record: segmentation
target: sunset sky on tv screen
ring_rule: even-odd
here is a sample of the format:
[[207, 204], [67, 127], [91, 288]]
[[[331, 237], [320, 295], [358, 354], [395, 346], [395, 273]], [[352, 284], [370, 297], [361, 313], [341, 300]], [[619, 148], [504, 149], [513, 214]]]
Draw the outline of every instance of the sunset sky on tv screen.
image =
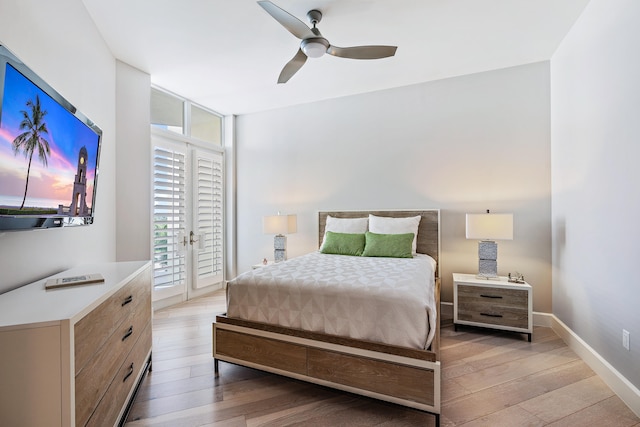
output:
[[84, 146], [88, 151], [86, 200], [89, 207], [93, 205], [93, 192], [99, 137], [96, 133], [21, 74], [10, 65], [6, 64], [3, 100], [0, 116], [0, 206], [20, 206], [24, 193], [27, 176], [28, 160], [22, 151], [15, 153], [12, 147], [13, 140], [23, 131], [19, 126], [24, 117], [22, 111], [31, 112], [26, 103], [39, 97], [42, 110], [47, 112], [44, 118], [49, 133], [42, 136], [49, 141], [50, 154], [46, 166], [42, 163], [35, 150], [32, 159], [25, 207], [57, 208], [61, 204], [68, 207], [72, 202], [73, 185], [76, 173], [80, 149]]

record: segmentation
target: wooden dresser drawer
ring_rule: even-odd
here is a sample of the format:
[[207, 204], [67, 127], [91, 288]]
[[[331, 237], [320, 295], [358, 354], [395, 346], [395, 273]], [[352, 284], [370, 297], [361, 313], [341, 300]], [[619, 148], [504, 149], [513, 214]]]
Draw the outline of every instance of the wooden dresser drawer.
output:
[[84, 425], [103, 398], [110, 383], [116, 378], [118, 370], [135, 344], [142, 336], [143, 331], [151, 321], [151, 293], [147, 292], [143, 301], [138, 305], [138, 309], [130, 314], [107, 340], [102, 350], [95, 353], [92, 358], [88, 360], [83, 369], [75, 377], [76, 400], [76, 425]]
[[127, 400], [129, 393], [134, 386], [138, 376], [145, 365], [146, 359], [150, 351], [152, 343], [151, 321], [149, 321], [142, 331], [137, 341], [117, 371], [104, 396], [86, 424], [86, 426], [96, 426], [100, 427], [106, 425], [104, 420], [117, 420], [120, 413]]
[[109, 338], [136, 309], [141, 302], [148, 303], [151, 294], [150, 283], [150, 272], [148, 268], [144, 273], [137, 275], [114, 294], [76, 324], [74, 328], [75, 356], [75, 374], [77, 375], [91, 358], [105, 343]]

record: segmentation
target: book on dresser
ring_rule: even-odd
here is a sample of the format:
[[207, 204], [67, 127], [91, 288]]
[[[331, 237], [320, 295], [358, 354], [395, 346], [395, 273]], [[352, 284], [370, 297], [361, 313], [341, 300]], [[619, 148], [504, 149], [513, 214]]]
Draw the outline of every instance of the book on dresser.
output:
[[[150, 366], [152, 338], [151, 327], [152, 314], [151, 301], [151, 265], [149, 261], [104, 263], [77, 267], [0, 295], [0, 415], [0, 426], [71, 426], [116, 425], [124, 418], [137, 386]], [[67, 286], [52, 290], [45, 289], [48, 281], [63, 278], [91, 277], [98, 274], [103, 281], [82, 286]]]

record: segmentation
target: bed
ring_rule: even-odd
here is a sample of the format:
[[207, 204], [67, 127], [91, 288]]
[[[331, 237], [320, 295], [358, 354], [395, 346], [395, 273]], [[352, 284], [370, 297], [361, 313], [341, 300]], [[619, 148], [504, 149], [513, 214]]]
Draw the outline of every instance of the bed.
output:
[[[319, 212], [318, 238], [322, 246], [328, 220], [368, 217], [369, 214], [386, 218], [420, 218], [417, 234], [414, 241], [415, 255], [407, 259], [389, 259], [312, 253], [243, 274], [228, 283], [227, 292], [229, 305], [227, 314], [217, 316], [213, 328], [213, 354], [216, 372], [220, 360], [266, 371], [395, 403], [433, 413], [439, 426], [440, 400], [439, 307], [440, 303], [439, 255], [439, 210], [357, 211]], [[386, 285], [370, 285], [377, 274]], [[341, 285], [348, 282], [362, 283], [353, 289]], [[430, 284], [416, 288], [412, 285], [416, 280]]]

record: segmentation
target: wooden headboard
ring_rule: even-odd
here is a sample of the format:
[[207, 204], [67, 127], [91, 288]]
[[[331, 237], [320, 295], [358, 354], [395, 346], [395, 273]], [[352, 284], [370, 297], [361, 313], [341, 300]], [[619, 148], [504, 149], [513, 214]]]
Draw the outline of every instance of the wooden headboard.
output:
[[326, 223], [326, 219], [327, 215], [338, 218], [357, 218], [368, 217], [369, 214], [379, 216], [399, 218], [404, 217], [410, 217], [419, 215], [422, 217], [419, 224], [417, 240], [417, 252], [428, 255], [435, 259], [438, 264], [436, 271], [436, 277], [439, 277], [440, 245], [440, 209], [432, 209], [430, 210], [400, 210], [378, 211], [345, 211], [319, 212], [318, 247], [323, 239]]

